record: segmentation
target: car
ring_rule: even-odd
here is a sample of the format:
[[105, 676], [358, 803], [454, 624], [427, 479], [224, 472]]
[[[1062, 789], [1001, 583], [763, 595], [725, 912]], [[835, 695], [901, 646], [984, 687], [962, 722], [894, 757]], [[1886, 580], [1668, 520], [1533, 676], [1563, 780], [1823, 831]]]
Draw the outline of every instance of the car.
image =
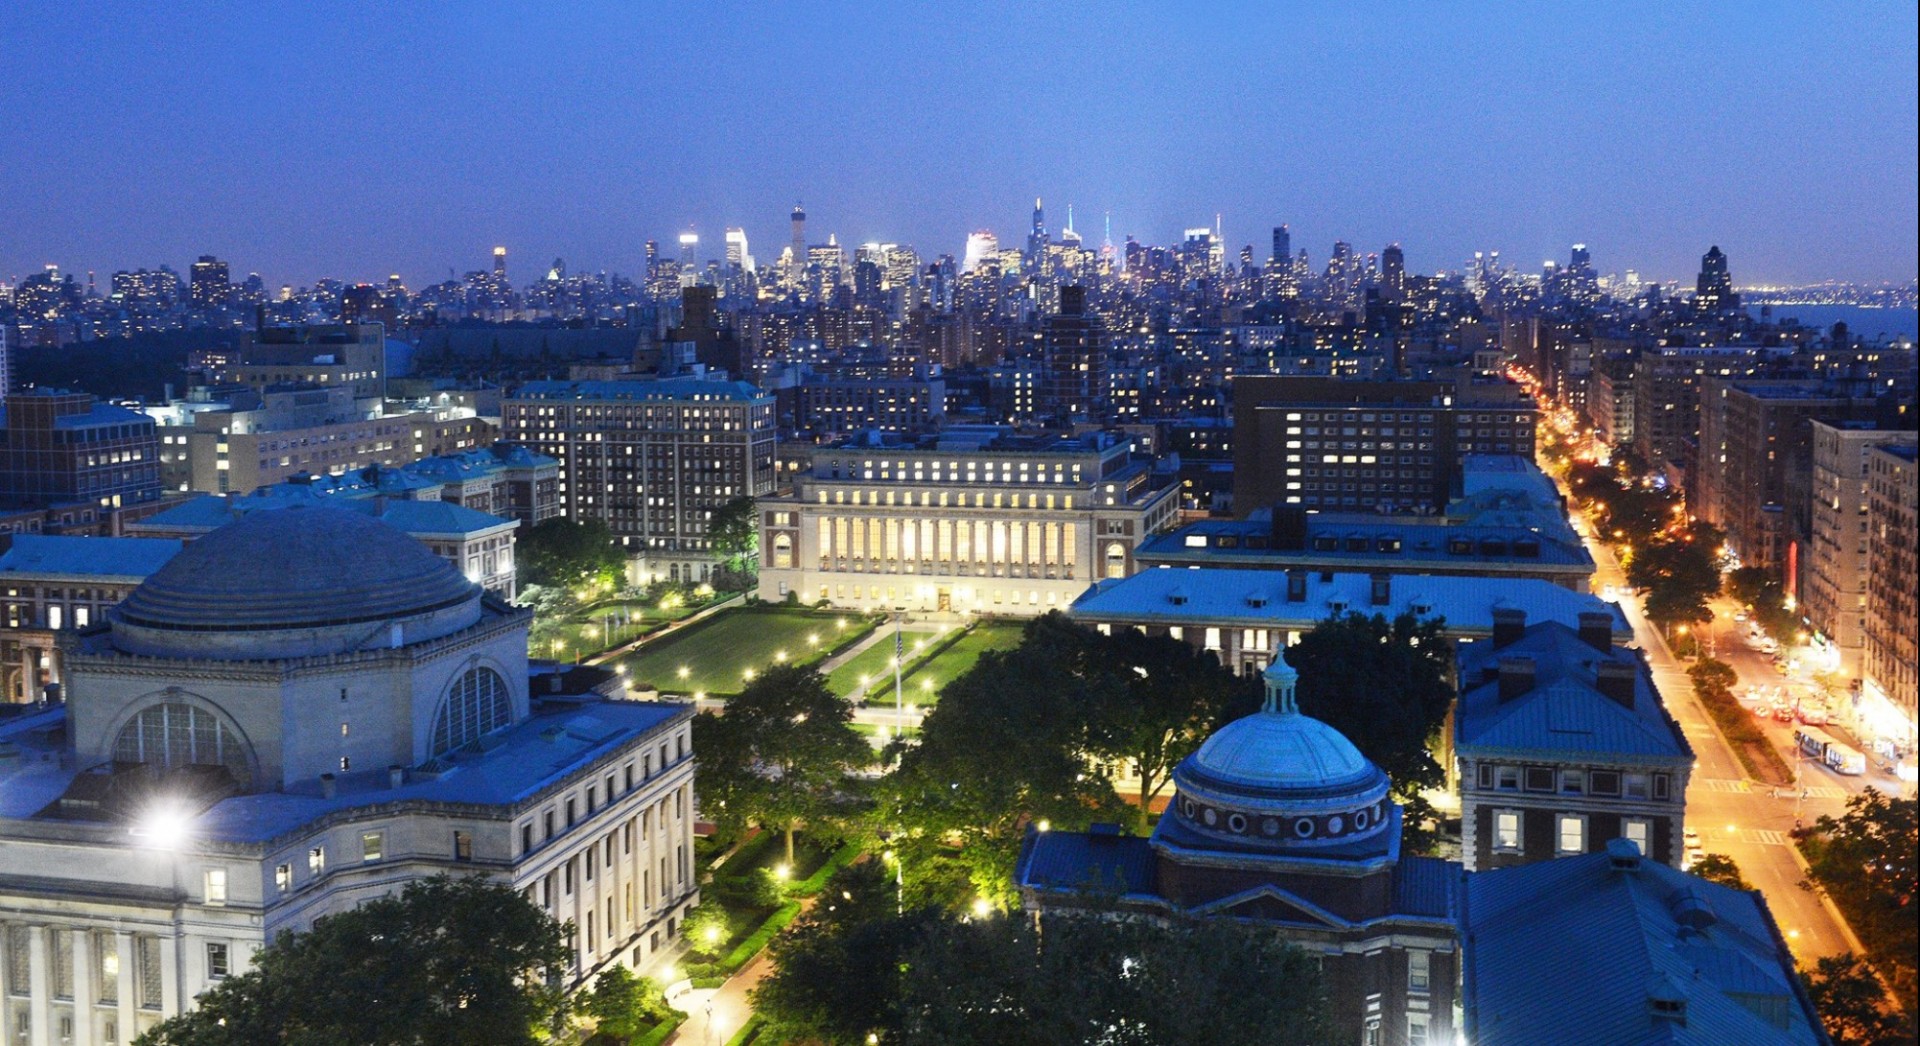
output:
[[1797, 712], [1797, 717], [1801, 723], [1809, 725], [1826, 725], [1829, 721], [1829, 711], [1823, 704], [1811, 703], [1802, 703]]
[[1734, 612], [1733, 619], [1736, 622], [1746, 622], [1748, 619], [1748, 614], [1745, 609], [1741, 609]]
[[1790, 722], [1794, 721], [1796, 714], [1793, 706], [1783, 704], [1774, 706], [1773, 717], [1780, 722]]

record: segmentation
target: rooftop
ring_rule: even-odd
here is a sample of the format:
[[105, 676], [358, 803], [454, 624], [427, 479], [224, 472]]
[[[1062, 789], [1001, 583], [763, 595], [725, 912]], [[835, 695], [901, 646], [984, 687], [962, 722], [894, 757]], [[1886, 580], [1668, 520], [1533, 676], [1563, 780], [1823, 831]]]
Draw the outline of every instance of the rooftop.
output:
[[[417, 771], [398, 788], [390, 787], [386, 769], [342, 776], [331, 799], [319, 793], [317, 782], [310, 791], [257, 793], [224, 799], [200, 814], [192, 827], [195, 838], [224, 843], [260, 843], [298, 829], [328, 815], [397, 802], [505, 806], [528, 800], [627, 741], [688, 713], [688, 706], [645, 702], [588, 700], [547, 704], [536, 701], [533, 716], [475, 746], [446, 758], [430, 772]], [[63, 794], [78, 773], [59, 759], [64, 746], [65, 706], [0, 720], [0, 819], [32, 818]]]
[[1444, 618], [1449, 634], [1468, 637], [1491, 635], [1495, 609], [1524, 608], [1534, 620], [1553, 620], [1577, 628], [1580, 613], [1605, 612], [1613, 619], [1616, 640], [1629, 640], [1633, 632], [1617, 606], [1541, 579], [1414, 575], [1390, 577], [1385, 604], [1372, 605], [1374, 576], [1365, 573], [1301, 571], [1304, 590], [1299, 601], [1288, 602], [1289, 573], [1281, 571], [1198, 567], [1151, 569], [1123, 579], [1099, 581], [1073, 602], [1068, 614], [1079, 621], [1192, 626], [1201, 624], [1306, 629], [1336, 613], [1357, 612], [1394, 617], [1407, 612], [1423, 618]]
[[179, 553], [182, 543], [174, 539], [61, 536], [22, 534], [14, 537], [12, 546], [0, 559], [0, 575], [40, 575], [89, 578], [101, 582], [139, 583], [158, 570]]
[[626, 381], [533, 381], [520, 386], [509, 398], [520, 399], [649, 401], [699, 400], [720, 400], [750, 402], [772, 397], [748, 382], [681, 378], [663, 378]]
[[1480, 1046], [1569, 1042], [1708, 1044], [1826, 1043], [1790, 955], [1759, 893], [1730, 889], [1639, 857], [1631, 845], [1619, 841], [1607, 851], [1472, 874], [1465, 881], [1463, 914], [1466, 933], [1463, 944], [1465, 1039]]
[[211, 531], [259, 511], [283, 509], [300, 505], [316, 505], [368, 515], [410, 535], [470, 535], [516, 525], [516, 521], [445, 502], [359, 496], [349, 490], [331, 494], [332, 486], [317, 484], [276, 484], [250, 496], [213, 495], [194, 498], [131, 526], [136, 529], [167, 532]]
[[[1456, 746], [1464, 752], [1481, 753], [1492, 751], [1550, 757], [1578, 754], [1621, 762], [1691, 763], [1695, 755], [1681, 730], [1668, 714], [1643, 662], [1636, 654], [1619, 648], [1604, 653], [1579, 638], [1577, 631], [1555, 620], [1529, 626], [1519, 639], [1498, 648], [1489, 640], [1462, 646], [1457, 671], [1461, 689], [1456, 714]], [[1530, 658], [1535, 682], [1525, 691], [1503, 702], [1496, 674], [1500, 660], [1512, 657]], [[1595, 682], [1595, 665], [1604, 663], [1620, 664], [1631, 670], [1634, 699], [1631, 708], [1604, 694]]]

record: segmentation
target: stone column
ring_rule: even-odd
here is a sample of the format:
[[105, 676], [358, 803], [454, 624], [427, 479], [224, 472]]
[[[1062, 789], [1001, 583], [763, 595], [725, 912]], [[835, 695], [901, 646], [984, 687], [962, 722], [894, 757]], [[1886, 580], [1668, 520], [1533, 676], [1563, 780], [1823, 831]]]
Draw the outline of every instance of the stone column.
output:
[[53, 1037], [51, 959], [48, 930], [45, 926], [35, 925], [29, 927], [29, 980], [31, 1032], [29, 1041], [31, 1046], [51, 1046]]
[[181, 986], [182, 938], [177, 934], [159, 936], [162, 1015], [170, 1019], [182, 1012], [181, 1001]]
[[117, 978], [117, 1017], [119, 1040], [124, 1043], [131, 1042], [135, 1036], [137, 1028], [138, 986], [135, 978], [136, 954], [133, 935], [126, 931], [117, 931], [115, 935], [115, 949], [118, 963]]
[[93, 1046], [96, 1040], [94, 1032], [95, 1010], [98, 1000], [98, 991], [95, 985], [95, 962], [90, 931], [82, 929], [71, 929], [73, 973], [73, 1046]]

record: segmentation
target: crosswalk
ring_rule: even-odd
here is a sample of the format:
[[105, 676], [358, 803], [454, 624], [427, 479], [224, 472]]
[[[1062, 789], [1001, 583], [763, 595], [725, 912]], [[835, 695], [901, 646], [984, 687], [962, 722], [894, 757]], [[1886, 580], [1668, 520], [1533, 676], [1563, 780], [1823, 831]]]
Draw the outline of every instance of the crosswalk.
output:
[[1784, 832], [1776, 830], [1756, 829], [1744, 829], [1739, 834], [1742, 842], [1760, 845], [1788, 845], [1788, 838]]
[[1750, 793], [1752, 789], [1747, 781], [1738, 779], [1696, 778], [1695, 781], [1711, 791], [1727, 793]]
[[[1739, 794], [1773, 794], [1774, 790], [1743, 779], [1730, 779], [1699, 777], [1692, 782], [1712, 792]], [[1848, 794], [1845, 789], [1827, 785], [1811, 785], [1805, 787], [1805, 798], [1812, 800], [1826, 800], [1845, 799]], [[1779, 798], [1791, 798], [1798, 794], [1798, 789], [1780, 788]]]

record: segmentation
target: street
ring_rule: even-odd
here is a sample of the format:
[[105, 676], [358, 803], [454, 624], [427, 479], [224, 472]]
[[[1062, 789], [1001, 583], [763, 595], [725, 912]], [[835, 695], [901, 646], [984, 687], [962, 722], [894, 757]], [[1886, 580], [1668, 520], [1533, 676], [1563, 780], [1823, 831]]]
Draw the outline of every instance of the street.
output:
[[[1658, 630], [1645, 618], [1640, 601], [1629, 592], [1622, 568], [1609, 549], [1589, 536], [1586, 541], [1598, 567], [1592, 584], [1598, 592], [1613, 585], [1641, 648], [1646, 652], [1657, 689], [1695, 751], [1698, 760], [1687, 793], [1687, 823], [1699, 832], [1706, 853], [1724, 853], [1736, 862], [1746, 879], [1762, 892], [1779, 927], [1800, 962], [1849, 950], [1861, 951], [1856, 939], [1828, 904], [1800, 886], [1805, 869], [1788, 835], [1798, 820], [1810, 821], [1823, 814], [1840, 814], [1848, 794], [1873, 782], [1873, 778], [1843, 778], [1820, 765], [1802, 761], [1797, 766], [1806, 798], [1795, 788], [1775, 797], [1766, 784], [1752, 783], [1696, 698], [1684, 663], [1674, 657]], [[1716, 620], [1704, 628], [1741, 675], [1736, 694], [1748, 683], [1779, 684], [1783, 681], [1767, 659], [1746, 649], [1737, 636], [1745, 628], [1727, 616], [1730, 606], [1715, 605]], [[1768, 721], [1768, 735], [1791, 753], [1791, 725]], [[1886, 789], [1893, 784], [1888, 778], [1877, 786]]]

